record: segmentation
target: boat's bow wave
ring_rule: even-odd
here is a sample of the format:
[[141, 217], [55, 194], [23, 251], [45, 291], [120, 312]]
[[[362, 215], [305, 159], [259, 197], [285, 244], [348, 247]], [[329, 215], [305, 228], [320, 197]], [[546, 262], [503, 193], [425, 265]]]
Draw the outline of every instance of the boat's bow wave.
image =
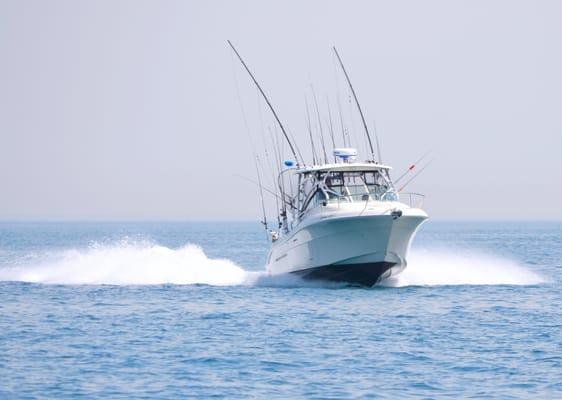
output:
[[[175, 249], [151, 243], [120, 243], [110, 245], [94, 245], [88, 248], [64, 250], [32, 257], [23, 257], [24, 261], [12, 260], [0, 266], [0, 281], [15, 281], [48, 284], [138, 285], [175, 284], [181, 285], [200, 284], [219, 286], [303, 287], [342, 287], [346, 284], [304, 280], [294, 274], [270, 276], [264, 271], [248, 271], [227, 259], [209, 258], [200, 247], [191, 244]], [[464, 255], [448, 251], [412, 251], [408, 268], [401, 274], [382, 283], [386, 286], [438, 285], [483, 285], [487, 284], [530, 285], [544, 282], [540, 276], [513, 261], [482, 255]]]

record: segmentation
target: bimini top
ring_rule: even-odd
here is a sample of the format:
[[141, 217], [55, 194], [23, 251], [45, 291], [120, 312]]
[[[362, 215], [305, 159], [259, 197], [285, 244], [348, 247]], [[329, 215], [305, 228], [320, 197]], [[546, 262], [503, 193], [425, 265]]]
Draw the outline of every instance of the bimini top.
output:
[[390, 166], [374, 163], [334, 163], [332, 164], [325, 164], [321, 165], [307, 166], [297, 169], [294, 173], [304, 174], [313, 172], [324, 171], [344, 172], [367, 171], [389, 170], [392, 169]]

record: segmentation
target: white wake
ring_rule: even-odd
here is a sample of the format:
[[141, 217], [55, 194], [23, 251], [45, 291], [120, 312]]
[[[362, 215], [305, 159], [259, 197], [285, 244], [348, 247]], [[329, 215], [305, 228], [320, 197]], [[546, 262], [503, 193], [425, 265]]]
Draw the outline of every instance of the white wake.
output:
[[542, 277], [514, 261], [504, 258], [472, 251], [434, 250], [416, 250], [409, 255], [408, 266], [402, 273], [385, 281], [383, 285], [393, 287], [447, 285], [533, 285], [545, 282]]
[[125, 285], [174, 284], [204, 284], [221, 286], [242, 284], [248, 276], [247, 272], [229, 260], [208, 258], [200, 247], [191, 244], [178, 249], [171, 249], [163, 246], [147, 243], [138, 243], [132, 244], [125, 243], [108, 246], [95, 246], [90, 248], [69, 250], [50, 255], [47, 260], [33, 264], [0, 268], [0, 281], [19, 281], [37, 283], [62, 284], [102, 284]]
[[[232, 286], [236, 285], [293, 287], [300, 286], [339, 287], [343, 285], [304, 281], [294, 275], [270, 276], [264, 271], [248, 271], [227, 259], [209, 258], [196, 244], [174, 249], [151, 243], [130, 243], [126, 242], [109, 245], [99, 245], [81, 249], [75, 249], [57, 252], [42, 257], [37, 261], [0, 266], [0, 281], [16, 281], [49, 284], [108, 284], [112, 285], [203, 284], [218, 286]], [[386, 286], [397, 287], [417, 285], [533, 285], [544, 281], [541, 277], [513, 261], [486, 255], [471, 253], [462, 254], [451, 251], [417, 251], [410, 255], [408, 268], [399, 275], [382, 283]]]

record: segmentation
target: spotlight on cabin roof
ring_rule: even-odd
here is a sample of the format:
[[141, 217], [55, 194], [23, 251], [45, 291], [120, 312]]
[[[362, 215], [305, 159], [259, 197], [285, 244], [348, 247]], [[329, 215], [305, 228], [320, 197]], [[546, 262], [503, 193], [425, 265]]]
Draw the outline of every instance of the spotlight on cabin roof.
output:
[[341, 162], [353, 162], [357, 156], [357, 149], [353, 148], [335, 148], [333, 151], [334, 156], [337, 157], [343, 161]]
[[295, 162], [292, 160], [284, 160], [284, 166], [288, 168], [291, 168], [295, 166]]

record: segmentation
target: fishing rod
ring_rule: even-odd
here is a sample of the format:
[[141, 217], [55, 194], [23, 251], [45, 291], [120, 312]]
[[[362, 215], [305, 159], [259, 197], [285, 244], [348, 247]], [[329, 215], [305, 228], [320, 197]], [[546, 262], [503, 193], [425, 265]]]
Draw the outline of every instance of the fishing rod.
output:
[[335, 148], [336, 147], [332, 119], [330, 104], [329, 99], [330, 98], [326, 97], [327, 103], [328, 112], [329, 122], [329, 126], [331, 139], [333, 148]]
[[[326, 98], [327, 102], [328, 114], [329, 122], [329, 126], [332, 143], [333, 149], [337, 148], [336, 147], [334, 134], [334, 130], [332, 121], [332, 117], [331, 113], [330, 104], [328, 96]], [[334, 164], [336, 161], [336, 156], [334, 156]]]
[[[338, 110], [341, 128], [342, 132], [343, 144], [344, 147], [347, 147], [346, 136], [346, 131], [343, 119], [343, 116], [341, 108], [341, 102], [338, 96], [337, 100]], [[351, 140], [349, 140], [350, 145], [351, 147]]]
[[[267, 221], [265, 205], [263, 195], [263, 187], [261, 184], [261, 178], [258, 166], [259, 160], [257, 152], [253, 142], [251, 132], [246, 116], [242, 100], [241, 99], [238, 81], [235, 69], [234, 68], [234, 60], [232, 59], [233, 72], [236, 85], [237, 96], [241, 111], [249, 142], [252, 149], [252, 153], [254, 158], [254, 162], [256, 169], [257, 178], [260, 183], [260, 196], [262, 205], [263, 217], [263, 221], [261, 221], [265, 228], [267, 233]], [[258, 106], [259, 112], [262, 131], [262, 140], [264, 140], [264, 130], [263, 119], [261, 109], [259, 102], [258, 101]], [[278, 208], [278, 202], [276, 193], [275, 192], [276, 198], [276, 208]], [[264, 142], [265, 152], [267, 158], [267, 149]]]
[[253, 180], [252, 179], [239, 174], [234, 174], [233, 176], [240, 178], [249, 182], [257, 186], [262, 186], [263, 190], [268, 193], [276, 197], [281, 201], [287, 204], [292, 208], [296, 209], [296, 208], [292, 203], [285, 200], [273, 191]]
[[336, 96], [337, 110], [339, 114], [339, 120], [344, 148], [347, 147], [346, 139], [346, 135], [344, 123], [342, 113], [341, 106], [340, 91], [338, 75], [338, 69], [336, 61], [334, 57], [332, 57], [333, 65], [333, 69], [334, 79], [336, 90]]
[[420, 163], [426, 156], [430, 154], [430, 151], [428, 151], [422, 155], [419, 159], [409, 166], [405, 172], [398, 178], [394, 181], [395, 184], [399, 182], [402, 179], [409, 173], [414, 170], [418, 163]]
[[399, 192], [400, 192], [411, 182], [428, 167], [433, 161], [434, 160], [431, 160], [423, 167], [407, 181], [406, 182], [398, 191]]
[[[278, 157], [278, 151], [274, 134], [270, 127], [268, 127], [269, 136], [271, 140], [273, 148], [274, 158], [274, 162], [275, 168], [272, 167], [272, 182], [275, 188], [276, 188], [275, 192], [277, 195], [277, 189], [281, 190], [276, 183], [275, 174], [276, 171], [278, 176], [281, 172], [280, 167], [280, 161]], [[279, 213], [280, 210], [278, 196], [275, 197], [276, 203], [276, 211], [278, 223], [279, 227], [281, 222], [280, 220]]]
[[[267, 130], [272, 140], [273, 150], [275, 157], [274, 164], [278, 166], [275, 168], [273, 167], [272, 162], [269, 155], [268, 147], [266, 141], [266, 131], [264, 126], [262, 110], [261, 109], [259, 94], [257, 92], [258, 96], [258, 108], [260, 120], [261, 125], [262, 135], [261, 135], [264, 148], [264, 154], [271, 172], [272, 176], [272, 181], [276, 189], [275, 191], [277, 194], [277, 186], [275, 183], [275, 172], [276, 168], [279, 175], [280, 171], [280, 164], [277, 158], [277, 154], [276, 143], [273, 139], [273, 133], [269, 125]], [[275, 197], [276, 203], [276, 211], [280, 210], [279, 209], [279, 203], [277, 197]], [[281, 193], [283, 194], [285, 189], [279, 188]]]
[[263, 219], [261, 222], [264, 226], [264, 228], [266, 232], [266, 236], [267, 238], [268, 227], [267, 220], [266, 211], [263, 193], [263, 186], [261, 183], [261, 176], [259, 170], [258, 163], [259, 159], [256, 155], [254, 162], [256, 169], [256, 174], [257, 176], [260, 195], [262, 208], [263, 215]]
[[377, 152], [378, 156], [378, 160], [381, 165], [383, 163], [381, 154], [381, 150], [380, 146], [379, 139], [376, 127], [376, 123], [374, 119], [373, 121], [373, 125], [375, 137]]
[[281, 147], [279, 141], [279, 136], [277, 133], [277, 128], [274, 124], [274, 129], [275, 133], [270, 132], [270, 137], [273, 145], [275, 158], [276, 162], [276, 167], [277, 174], [278, 176], [281, 172], [281, 164], [282, 160], [281, 153], [282, 155]]
[[[296, 144], [298, 143], [292, 134], [290, 130], [288, 132], [289, 136], [291, 139], [295, 144], [296, 149], [298, 154], [300, 158], [303, 162], [304, 165], [304, 158], [300, 150], [300, 147]], [[298, 168], [298, 164], [297, 162], [297, 166]], [[296, 161], [298, 161], [297, 159]]]
[[317, 164], [316, 157], [316, 152], [314, 144], [312, 131], [311, 126], [310, 112], [309, 111], [308, 102], [306, 96], [305, 97], [305, 103], [307, 122], [307, 126], [309, 134], [311, 144], [312, 154], [313, 165]]
[[321, 141], [322, 146], [324, 154], [324, 158], [326, 165], [328, 162], [327, 155], [324, 138], [321, 120], [318, 104], [315, 91], [313, 86], [311, 83], [310, 87], [311, 86], [313, 96], [313, 100], [314, 100], [317, 117], [318, 122]]
[[366, 135], [371, 153], [373, 161], [375, 160], [375, 155], [370, 135], [368, 129], [361, 107], [349, 77], [342, 61], [339, 55], [335, 46], [334, 45], [333, 49], [345, 76], [350, 89], [353, 96], [361, 118], [363, 126], [365, 130]]
[[[280, 221], [281, 221], [281, 216], [286, 214], [287, 210], [286, 203], [283, 199], [285, 198], [286, 194], [286, 189], [284, 180], [279, 181], [279, 176], [281, 176], [282, 170], [282, 156], [283, 150], [282, 146], [283, 142], [279, 143], [279, 136], [277, 132], [277, 125], [274, 125], [275, 134], [274, 137], [272, 135], [272, 142], [274, 139], [276, 149], [277, 169], [278, 172], [277, 179], [274, 178], [274, 185], [279, 188], [281, 196], [282, 206], [277, 216], [279, 225], [278, 223], [279, 229], [282, 225]], [[304, 159], [297, 147], [297, 149], [302, 160]]]
[[286, 131], [275, 110], [261, 87], [248, 67], [234, 46], [230, 40], [226, 40], [244, 67], [259, 90], [275, 118], [289, 146], [294, 158], [297, 165], [297, 167], [299, 163], [296, 151]]

